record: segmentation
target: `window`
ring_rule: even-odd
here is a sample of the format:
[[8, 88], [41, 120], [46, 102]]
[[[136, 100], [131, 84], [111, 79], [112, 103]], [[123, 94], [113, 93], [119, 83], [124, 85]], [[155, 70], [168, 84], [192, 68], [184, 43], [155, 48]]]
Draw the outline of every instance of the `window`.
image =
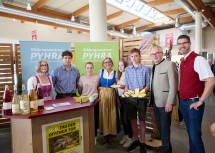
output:
[[156, 10], [146, 5], [146, 4], [139, 0], [107, 0], [107, 3], [114, 5], [114, 6], [124, 10], [139, 17], [149, 21], [154, 22], [158, 19], [166, 18], [168, 18]]

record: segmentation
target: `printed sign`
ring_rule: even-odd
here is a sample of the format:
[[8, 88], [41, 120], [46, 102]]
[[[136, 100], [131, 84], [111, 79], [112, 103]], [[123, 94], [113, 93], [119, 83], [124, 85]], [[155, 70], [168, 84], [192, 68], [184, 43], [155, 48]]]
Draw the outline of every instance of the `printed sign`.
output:
[[28, 78], [37, 74], [35, 67], [38, 61], [40, 60], [44, 60], [48, 62], [49, 66], [49, 75], [53, 69], [61, 65], [62, 65], [62, 59], [61, 55], [63, 51], [68, 50], [70, 51], [71, 49], [71, 43], [69, 42], [51, 42], [31, 41], [20, 41], [20, 49], [21, 59], [22, 71], [22, 75], [23, 83], [27, 84], [26, 83]]
[[48, 124], [42, 125], [42, 129], [43, 147], [43, 153], [83, 153], [84, 151], [83, 138], [83, 120], [82, 116], [77, 118], [56, 122]]
[[170, 45], [170, 42], [173, 42], [173, 33], [168, 33], [170, 34], [166, 34], [165, 37], [165, 47], [168, 47], [169, 49]]
[[34, 30], [32, 32], [32, 40], [37, 40], [37, 32], [38, 31]]
[[75, 65], [79, 70], [81, 75], [86, 73], [85, 68], [85, 63], [88, 62], [92, 62], [94, 65], [94, 73], [97, 74], [98, 74], [99, 70], [103, 69], [102, 68], [102, 62], [105, 57], [111, 57], [114, 63], [114, 69], [117, 70], [117, 67], [119, 59], [119, 49], [118, 42], [83, 42], [79, 43], [75, 43]]

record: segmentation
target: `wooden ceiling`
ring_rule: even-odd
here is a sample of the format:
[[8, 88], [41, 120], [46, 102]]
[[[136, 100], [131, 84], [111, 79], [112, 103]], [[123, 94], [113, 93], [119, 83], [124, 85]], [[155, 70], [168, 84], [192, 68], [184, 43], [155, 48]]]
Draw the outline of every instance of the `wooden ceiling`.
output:
[[[178, 3], [173, 0], [140, 0], [145, 3], [149, 6], [152, 7], [158, 11], [169, 17], [169, 22], [164, 24], [165, 21], [159, 20], [155, 23], [146, 20], [129, 13], [113, 6], [107, 3], [107, 24], [115, 27], [116, 30], [129, 25], [133, 25], [137, 27], [137, 31], [154, 31], [163, 29], [174, 28], [175, 20], [178, 15], [186, 12]], [[83, 24], [89, 24], [89, 8], [89, 4], [88, 0], [29, 0], [29, 1], [33, 9], [29, 11], [26, 9], [27, 1], [19, 0], [3, 0], [3, 5], [6, 7], [41, 15], [60, 19], [68, 21], [71, 21], [71, 17], [73, 16], [76, 18], [76, 22], [80, 22]], [[187, 4], [194, 10], [203, 10], [202, 15], [206, 22], [207, 21], [212, 28], [215, 29], [215, 19], [214, 0], [186, 0]], [[30, 17], [24, 17], [19, 15], [15, 15], [8, 13], [4, 13], [0, 11], [0, 16], [11, 18], [14, 18], [23, 22], [27, 21], [28, 22], [35, 22], [52, 26], [56, 28], [59, 27], [65, 28], [73, 30], [77, 30], [80, 32], [90, 32], [80, 28], [76, 28], [48, 22], [48, 21], [37, 20]], [[191, 16], [187, 16], [180, 19], [180, 22], [185, 23], [189, 22], [193, 22], [195, 20]], [[130, 33], [132, 30], [127, 30], [126, 32]]]

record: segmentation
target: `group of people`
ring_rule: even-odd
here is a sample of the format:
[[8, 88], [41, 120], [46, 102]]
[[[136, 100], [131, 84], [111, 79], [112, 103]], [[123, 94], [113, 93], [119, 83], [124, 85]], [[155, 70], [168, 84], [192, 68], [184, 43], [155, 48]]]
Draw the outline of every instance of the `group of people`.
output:
[[[102, 68], [97, 75], [93, 75], [93, 63], [89, 62], [85, 63], [86, 74], [81, 76], [77, 68], [71, 65], [72, 53], [69, 51], [64, 51], [62, 54], [63, 65], [53, 70], [50, 77], [48, 74], [49, 67], [46, 61], [39, 61], [36, 67], [37, 75], [32, 77], [28, 81], [28, 87], [34, 84], [41, 83], [42, 89], [44, 93], [43, 97], [47, 100], [53, 99], [52, 90], [56, 90], [56, 99], [66, 97], [71, 97], [76, 96], [76, 88], [80, 94], [89, 96], [95, 93], [99, 93], [100, 102], [95, 108], [95, 133], [97, 133], [97, 127], [104, 138], [103, 143], [113, 144], [113, 139], [120, 131], [120, 117], [122, 123], [125, 136], [121, 139], [119, 143], [126, 147], [128, 152], [133, 152], [138, 146], [140, 153], [146, 153], [145, 135], [146, 129], [145, 119], [146, 121], [147, 100], [143, 98], [125, 98], [121, 97], [124, 91], [133, 90], [138, 88], [147, 92], [150, 90], [150, 104], [153, 108], [157, 123], [162, 142], [162, 148], [157, 152], [164, 153], [172, 153], [172, 146], [170, 140], [171, 115], [173, 106], [179, 89], [180, 101], [179, 108], [183, 116], [188, 134], [190, 148], [189, 153], [204, 153], [205, 151], [201, 136], [201, 124], [205, 105], [205, 101], [213, 89], [215, 84], [215, 78], [206, 60], [198, 54], [190, 50], [191, 44], [189, 36], [185, 35], [180, 35], [177, 40], [177, 45], [180, 53], [184, 55], [180, 65], [179, 72], [174, 62], [164, 59], [164, 53], [161, 47], [157, 46], [152, 47], [150, 55], [154, 64], [151, 70], [141, 63], [141, 57], [140, 50], [135, 48], [130, 51], [130, 57], [132, 64], [128, 66], [124, 60], [119, 60], [118, 65], [118, 71], [113, 70], [114, 63], [110, 57], [106, 57], [102, 62]], [[137, 114], [140, 125], [140, 132], [138, 135]], [[113, 84], [118, 84], [118, 89], [111, 88]]]

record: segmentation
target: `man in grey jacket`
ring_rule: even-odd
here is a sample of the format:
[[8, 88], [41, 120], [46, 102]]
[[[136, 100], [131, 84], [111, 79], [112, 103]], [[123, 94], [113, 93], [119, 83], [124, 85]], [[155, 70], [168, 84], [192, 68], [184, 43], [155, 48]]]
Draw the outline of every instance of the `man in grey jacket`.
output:
[[157, 46], [156, 46], [151, 49], [151, 55], [150, 53], [151, 58], [155, 64], [153, 65], [151, 79], [150, 84], [151, 88], [150, 102], [153, 107], [157, 123], [161, 138], [162, 142], [162, 147], [160, 153], [170, 153], [172, 152], [172, 148], [170, 140], [170, 131], [171, 121], [172, 105], [175, 103], [178, 85], [178, 74], [176, 64], [173, 62], [163, 59], [164, 54], [161, 47]]

